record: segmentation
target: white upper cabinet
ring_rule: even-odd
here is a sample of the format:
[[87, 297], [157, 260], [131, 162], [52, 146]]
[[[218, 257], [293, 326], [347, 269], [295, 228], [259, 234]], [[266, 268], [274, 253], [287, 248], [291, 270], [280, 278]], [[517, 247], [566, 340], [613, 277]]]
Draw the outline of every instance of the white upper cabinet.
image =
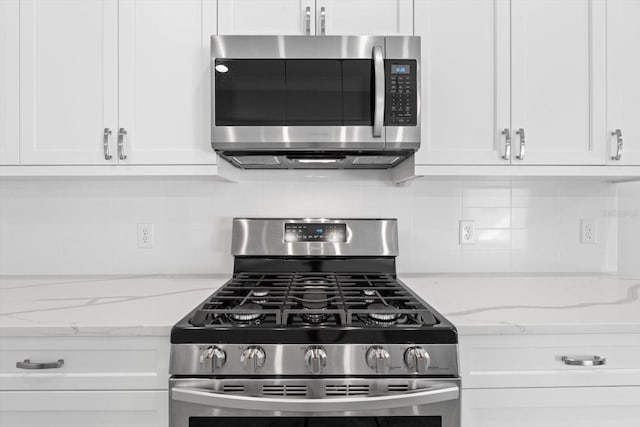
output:
[[[114, 154], [110, 160], [102, 147], [105, 127], [115, 133], [117, 124], [117, 15], [118, 5], [117, 0], [20, 0], [20, 155], [22, 164], [109, 164], [117, 162]], [[114, 151], [114, 143], [110, 140], [110, 150]]]
[[316, 33], [322, 35], [413, 35], [414, 30], [413, 23], [413, 0], [316, 0]]
[[422, 131], [421, 148], [416, 154], [416, 164], [509, 164], [506, 143], [507, 136], [501, 130], [510, 128], [509, 98], [509, 3], [501, 0], [415, 0], [415, 34], [421, 36]]
[[[605, 159], [603, 135], [605, 131], [606, 78], [605, 73], [605, 0], [511, 0], [512, 101], [511, 105], [514, 146], [512, 158], [514, 164], [603, 164]], [[521, 144], [524, 139], [525, 145], [521, 151]]]
[[[607, 159], [610, 164], [640, 165], [640, 0], [608, 0], [607, 5], [607, 130], [606, 138], [607, 144]], [[618, 161], [618, 137], [614, 134], [618, 128], [620, 130], [622, 144]]]
[[315, 35], [315, 0], [218, 0], [218, 35]]
[[19, 164], [19, 159], [19, 26], [19, 5], [18, 0], [0, 0], [0, 165]]
[[119, 0], [119, 109], [118, 156], [120, 164], [215, 164], [216, 156], [210, 145], [210, 36], [216, 34], [216, 0]]

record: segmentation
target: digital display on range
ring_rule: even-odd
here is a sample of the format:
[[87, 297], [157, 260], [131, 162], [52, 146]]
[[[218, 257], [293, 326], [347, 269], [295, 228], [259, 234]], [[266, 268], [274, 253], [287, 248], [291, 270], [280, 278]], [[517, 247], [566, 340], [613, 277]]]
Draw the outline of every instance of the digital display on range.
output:
[[342, 243], [346, 243], [346, 224], [342, 223], [284, 223], [284, 242], [315, 242]]
[[410, 74], [410, 65], [406, 64], [405, 65], [399, 64], [392, 64], [391, 67], [391, 73], [394, 74]]

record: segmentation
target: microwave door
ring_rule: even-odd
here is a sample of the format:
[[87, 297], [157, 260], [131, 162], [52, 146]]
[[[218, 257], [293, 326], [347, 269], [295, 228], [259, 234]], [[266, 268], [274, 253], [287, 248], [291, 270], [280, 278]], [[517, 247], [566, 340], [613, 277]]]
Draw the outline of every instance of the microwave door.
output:
[[212, 75], [213, 94], [212, 113], [212, 146], [219, 150], [252, 151], [284, 150], [291, 151], [316, 151], [383, 150], [385, 145], [384, 110], [384, 37], [308, 37], [294, 36], [250, 38], [258, 43], [259, 50], [245, 37], [244, 48], [239, 45], [238, 36], [218, 36], [212, 43], [213, 66]]

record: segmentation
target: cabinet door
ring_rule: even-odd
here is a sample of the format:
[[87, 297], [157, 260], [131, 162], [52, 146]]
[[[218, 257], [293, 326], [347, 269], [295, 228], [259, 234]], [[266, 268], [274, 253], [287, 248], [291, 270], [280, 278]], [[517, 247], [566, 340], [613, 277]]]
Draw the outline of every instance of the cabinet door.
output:
[[218, 0], [218, 35], [315, 35], [315, 0]]
[[316, 0], [316, 33], [322, 35], [413, 35], [413, 2], [409, 0]]
[[2, 0], [0, 4], [0, 165], [19, 164], [19, 7], [18, 0]]
[[[608, 0], [607, 5], [607, 99], [607, 133], [606, 137], [608, 149], [607, 160], [612, 164], [640, 165], [640, 77], [640, 28], [640, 2], [636, 0]], [[620, 160], [612, 159], [617, 153], [617, 137], [611, 133], [620, 128], [623, 141]]]
[[120, 137], [123, 143], [118, 155], [120, 164], [214, 164], [216, 157], [210, 145], [210, 36], [216, 32], [216, 0], [119, 0], [119, 54], [120, 62], [119, 85], [119, 127], [127, 131], [126, 135]]
[[168, 423], [168, 391], [6, 391], [0, 393], [0, 425], [8, 427], [82, 427], [86, 426], [105, 427], [166, 427]]
[[[602, 164], [605, 160], [603, 135], [605, 131], [605, 33], [605, 13], [603, 0], [511, 0], [512, 104], [512, 125], [515, 139], [512, 157], [514, 164]], [[524, 137], [515, 133], [520, 128], [524, 129]], [[521, 153], [520, 146], [524, 138], [525, 150]]]
[[[115, 132], [117, 116], [117, 0], [21, 0], [20, 5], [20, 150], [21, 164], [106, 164], [115, 163], [117, 157], [108, 160], [103, 147], [104, 128], [109, 128]], [[111, 140], [111, 151], [115, 147]]]
[[422, 130], [421, 148], [415, 155], [417, 164], [498, 164], [509, 163], [509, 156], [502, 158], [506, 153], [506, 137], [501, 130], [509, 128], [509, 71], [509, 2], [502, 0], [415, 0], [415, 34], [421, 36]]
[[605, 426], [626, 427], [637, 427], [640, 419], [640, 387], [585, 387], [579, 388], [466, 389], [462, 391], [461, 401], [462, 407], [462, 426], [467, 427], [599, 427]]

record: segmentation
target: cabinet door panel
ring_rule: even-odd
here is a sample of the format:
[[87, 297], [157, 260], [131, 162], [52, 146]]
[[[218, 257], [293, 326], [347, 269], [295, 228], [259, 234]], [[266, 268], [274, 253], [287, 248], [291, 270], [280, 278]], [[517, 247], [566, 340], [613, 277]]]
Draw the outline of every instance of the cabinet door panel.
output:
[[[218, 35], [304, 35], [308, 27], [310, 35], [315, 35], [315, 0], [218, 0]], [[307, 16], [307, 9], [310, 14]]]
[[19, 164], [19, 5], [18, 0], [2, 0], [0, 4], [0, 165]]
[[103, 150], [103, 128], [115, 130], [117, 109], [117, 0], [22, 0], [20, 4], [20, 142], [21, 159], [23, 164], [107, 164], [115, 162], [115, 156], [110, 160], [106, 159]]
[[416, 25], [416, 35], [422, 36], [421, 76], [422, 88], [422, 136], [421, 147], [416, 156], [416, 164], [500, 164], [510, 162], [501, 158], [505, 148], [505, 137], [499, 130], [509, 127], [509, 10], [507, 2], [495, 0], [415, 0]]
[[603, 113], [605, 75], [602, 69], [604, 62], [604, 2], [597, 0], [513, 0], [511, 4], [512, 100], [512, 125], [515, 130], [523, 127], [525, 133], [525, 151], [524, 160], [518, 159], [520, 141], [514, 141], [514, 164], [604, 164], [604, 145], [601, 137], [604, 130]]
[[[317, 22], [316, 29], [317, 34], [322, 34], [322, 21], [324, 18], [326, 35], [413, 35], [413, 2], [409, 0], [316, 0], [316, 9]], [[323, 19], [322, 10], [324, 6], [325, 14]]]
[[120, 163], [133, 164], [214, 164], [216, 157], [210, 146], [210, 41], [210, 36], [215, 33], [216, 13], [215, 0], [121, 0], [119, 10], [120, 24], [119, 127], [128, 131], [124, 141], [125, 159], [120, 158]]
[[[640, 2], [636, 0], [608, 0], [607, 5], [607, 89], [608, 117], [607, 136], [608, 151], [607, 160], [612, 164], [640, 165], [640, 54], [640, 7]], [[622, 156], [619, 161], [610, 158], [616, 155], [617, 144], [616, 137], [610, 134], [616, 129], [621, 129], [623, 138]]]
[[586, 387], [582, 388], [492, 389], [463, 389], [461, 398], [463, 427], [469, 427], [589, 427], [613, 426], [618, 427], [637, 427], [640, 416], [640, 387]]
[[168, 423], [168, 391], [13, 391], [11, 392], [0, 392], [0, 425], [15, 427], [76, 427], [85, 426], [108, 427], [166, 427]]

